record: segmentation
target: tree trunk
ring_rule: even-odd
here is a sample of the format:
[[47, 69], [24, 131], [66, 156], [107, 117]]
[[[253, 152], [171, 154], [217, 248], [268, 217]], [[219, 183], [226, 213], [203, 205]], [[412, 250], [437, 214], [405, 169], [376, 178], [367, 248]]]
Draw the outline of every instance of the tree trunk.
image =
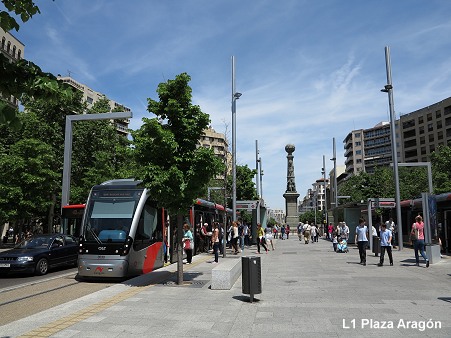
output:
[[[54, 192], [52, 195], [52, 203], [49, 208], [48, 214], [47, 231], [48, 233], [52, 233], [55, 213], [56, 196], [56, 195]], [[61, 224], [61, 218], [60, 220], [60, 226]]]
[[183, 246], [182, 242], [183, 234], [183, 216], [184, 215], [179, 212], [177, 215], [177, 284], [182, 286], [183, 282]]

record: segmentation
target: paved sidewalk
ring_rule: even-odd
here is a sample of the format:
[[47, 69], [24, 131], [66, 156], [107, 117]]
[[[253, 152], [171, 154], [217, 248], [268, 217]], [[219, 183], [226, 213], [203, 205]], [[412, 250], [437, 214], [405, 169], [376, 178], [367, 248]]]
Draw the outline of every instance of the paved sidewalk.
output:
[[[357, 248], [351, 245], [349, 253], [334, 253], [330, 242], [322, 239], [317, 243], [306, 245], [293, 236], [288, 240], [276, 240], [276, 250], [261, 254], [262, 272], [262, 294], [256, 295], [252, 304], [248, 296], [242, 294], [240, 277], [231, 290], [210, 290], [211, 270], [215, 265], [210, 263], [212, 255], [202, 255], [194, 257], [192, 265], [184, 265], [184, 286], [175, 285], [176, 268], [175, 264], [37, 314], [0, 327], [0, 337], [35, 337], [39, 336], [68, 337], [205, 337], [219, 336], [240, 337], [351, 337], [372, 336], [395, 337], [408, 336], [451, 337], [451, 261], [448, 257], [428, 268], [415, 266], [413, 251], [407, 247], [401, 252], [394, 250], [394, 266], [376, 267], [379, 259], [368, 251], [367, 266], [360, 266]], [[256, 255], [255, 250], [246, 250], [243, 255]], [[236, 256], [229, 256], [224, 259], [241, 259]]]

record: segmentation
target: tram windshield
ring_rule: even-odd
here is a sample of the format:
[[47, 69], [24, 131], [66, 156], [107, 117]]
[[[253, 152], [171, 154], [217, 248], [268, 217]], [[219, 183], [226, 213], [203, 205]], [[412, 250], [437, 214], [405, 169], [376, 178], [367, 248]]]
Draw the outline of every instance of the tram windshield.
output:
[[97, 191], [92, 193], [86, 212], [84, 231], [84, 237], [87, 242], [107, 243], [110, 242], [124, 242], [129, 234], [133, 218], [137, 205], [143, 190], [137, 191], [119, 191], [107, 190], [105, 191]]

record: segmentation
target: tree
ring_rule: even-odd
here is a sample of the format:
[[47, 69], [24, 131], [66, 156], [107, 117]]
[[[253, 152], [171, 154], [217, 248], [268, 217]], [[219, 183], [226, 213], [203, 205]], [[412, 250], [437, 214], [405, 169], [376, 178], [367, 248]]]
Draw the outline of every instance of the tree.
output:
[[[209, 115], [202, 112], [199, 106], [191, 105], [192, 91], [188, 84], [191, 78], [188, 74], [182, 73], [172, 80], [159, 84], [157, 91], [159, 97], [159, 101], [148, 98], [148, 111], [155, 114], [156, 118], [144, 118], [142, 127], [132, 133], [135, 148], [134, 152], [137, 165], [137, 177], [142, 180], [159, 207], [165, 207], [172, 214], [177, 214], [178, 241], [181, 242], [182, 232], [183, 213], [193, 204], [194, 199], [202, 193], [210, 179], [222, 171], [223, 165], [220, 159], [213, 154], [212, 150], [197, 146], [203, 131], [209, 124]], [[183, 280], [182, 248], [178, 245], [178, 283], [182, 284]]]
[[[4, 96], [8, 96], [12, 95], [21, 101], [25, 100], [24, 96], [35, 98], [41, 98], [47, 101], [59, 100], [61, 96], [72, 97], [74, 93], [70, 86], [64, 84], [56, 79], [54, 75], [44, 72], [36, 65], [32, 62], [24, 59], [11, 63], [5, 56], [0, 53], [0, 73], [2, 74], [0, 78], [0, 91]], [[7, 11], [0, 11], [0, 28], [7, 32], [14, 28], [17, 32], [20, 27], [18, 23], [10, 13], [12, 12], [24, 22], [28, 21], [32, 16], [40, 12], [38, 7], [30, 0], [1, 0]], [[8, 105], [7, 102], [0, 97], [0, 124], [7, 124], [16, 129], [20, 129], [20, 120], [17, 115], [17, 110]]]
[[432, 171], [434, 186], [434, 192], [437, 194], [443, 193], [451, 191], [451, 175], [450, 171], [451, 165], [451, 147], [447, 146], [439, 146], [431, 155], [431, 159]]

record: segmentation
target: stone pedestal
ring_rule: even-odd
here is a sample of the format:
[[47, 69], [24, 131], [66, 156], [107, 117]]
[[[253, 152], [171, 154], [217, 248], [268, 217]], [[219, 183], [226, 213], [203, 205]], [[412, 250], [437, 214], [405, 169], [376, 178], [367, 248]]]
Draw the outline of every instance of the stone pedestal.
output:
[[296, 192], [287, 192], [283, 195], [286, 201], [286, 224], [288, 224], [292, 230], [297, 228], [299, 221], [299, 217], [297, 207], [297, 200], [300, 195]]

